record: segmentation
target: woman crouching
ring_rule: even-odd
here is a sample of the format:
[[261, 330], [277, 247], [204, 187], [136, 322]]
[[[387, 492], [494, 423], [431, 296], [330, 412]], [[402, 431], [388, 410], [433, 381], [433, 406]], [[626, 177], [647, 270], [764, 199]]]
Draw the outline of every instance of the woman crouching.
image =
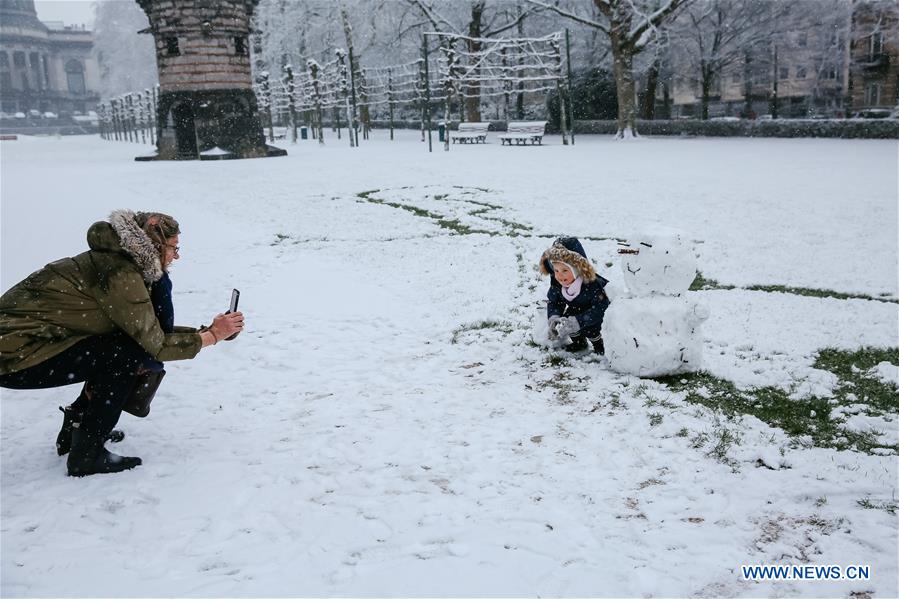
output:
[[141, 458], [119, 456], [105, 450], [104, 443], [116, 424], [138, 376], [148, 363], [195, 358], [199, 351], [244, 329], [243, 313], [217, 314], [208, 328], [175, 327], [171, 332], [164, 331], [150, 296], [150, 287], [164, 277], [169, 265], [179, 257], [180, 230], [176, 220], [161, 213], [135, 213], [121, 209], [112, 213], [108, 222], [95, 222], [87, 232], [89, 251], [51, 263], [30, 275], [0, 297], [0, 387], [15, 389], [41, 389], [83, 383], [90, 392], [79, 396], [80, 422], [73, 422], [67, 466], [68, 475], [77, 476], [124, 471], [141, 464]]

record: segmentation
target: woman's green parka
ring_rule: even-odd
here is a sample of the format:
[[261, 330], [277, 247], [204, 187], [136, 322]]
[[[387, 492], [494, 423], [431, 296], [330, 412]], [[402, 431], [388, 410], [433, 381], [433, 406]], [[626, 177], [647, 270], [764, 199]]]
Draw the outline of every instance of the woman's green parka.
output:
[[161, 362], [194, 358], [201, 348], [202, 342], [195, 328], [177, 327], [175, 333], [165, 334], [161, 329], [150, 299], [148, 286], [163, 275], [158, 252], [149, 237], [137, 225], [130, 211], [114, 211], [107, 222], [95, 222], [87, 232], [89, 251], [54, 262], [31, 274], [0, 297], [0, 375], [25, 369], [49, 359], [88, 337], [124, 331], [152, 356]]

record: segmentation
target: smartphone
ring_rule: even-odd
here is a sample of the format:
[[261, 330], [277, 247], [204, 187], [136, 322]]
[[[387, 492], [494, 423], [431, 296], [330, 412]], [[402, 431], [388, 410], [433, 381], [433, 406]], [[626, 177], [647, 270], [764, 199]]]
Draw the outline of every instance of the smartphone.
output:
[[[231, 298], [228, 313], [232, 313], [237, 311], [240, 295], [240, 291], [237, 289], [232, 289]], [[240, 334], [237, 332], [225, 339], [229, 341], [234, 339]]]
[[233, 289], [232, 291], [230, 303], [229, 308], [227, 313], [231, 313], [237, 311], [240, 296], [240, 291], [237, 289]]

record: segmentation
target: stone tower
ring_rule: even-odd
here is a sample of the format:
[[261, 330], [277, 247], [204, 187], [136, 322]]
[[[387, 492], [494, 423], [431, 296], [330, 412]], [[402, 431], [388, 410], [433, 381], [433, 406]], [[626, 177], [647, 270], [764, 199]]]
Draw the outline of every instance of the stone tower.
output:
[[[155, 41], [160, 90], [157, 107], [158, 128], [157, 155], [150, 159], [247, 158], [285, 155], [286, 151], [266, 145], [252, 83], [249, 47], [250, 19], [259, 0], [136, 0], [147, 15]], [[204, 156], [203, 152], [219, 147], [227, 153], [216, 151]]]

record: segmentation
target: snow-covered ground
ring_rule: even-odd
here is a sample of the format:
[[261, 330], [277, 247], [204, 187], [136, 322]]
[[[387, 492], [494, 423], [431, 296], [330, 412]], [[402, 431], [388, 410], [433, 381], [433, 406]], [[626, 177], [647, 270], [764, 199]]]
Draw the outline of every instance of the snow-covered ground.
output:
[[[745, 290], [749, 285], [780, 285], [897, 298], [897, 145], [895, 141], [647, 138], [619, 144], [606, 137], [578, 136], [572, 148], [551, 135], [544, 147], [457, 146], [429, 154], [415, 132], [401, 132], [393, 143], [378, 131], [358, 149], [336, 139], [287, 145], [289, 156], [264, 160], [133, 163], [149, 147], [90, 138], [22, 139], [0, 145], [3, 291], [47, 261], [83, 251], [85, 229], [117, 207], [171, 212], [182, 223], [181, 258], [173, 271], [177, 323], [199, 325], [226, 308], [232, 286], [240, 288], [248, 328], [235, 342], [206, 350], [194, 361], [172, 363], [148, 419], [121, 418], [127, 438], [112, 450], [144, 458], [143, 466], [122, 474], [71, 479], [52, 445], [61, 419], [56, 407], [74, 400], [77, 388], [1, 393], [2, 596], [802, 596], [897, 596], [897, 515], [879, 507], [897, 501], [897, 456], [796, 448], [784, 433], [750, 417], [732, 422], [653, 381], [616, 375], [602, 359], [564, 356], [529, 343], [546, 285], [534, 266], [556, 234], [579, 235], [604, 277], [617, 278], [616, 239], [658, 223], [682, 229], [694, 241], [702, 275], [738, 289], [696, 292], [712, 311], [703, 329], [706, 369], [739, 385], [777, 385], [797, 395], [828, 394], [835, 377], [811, 366], [820, 347], [898, 346], [896, 303]], [[870, 581], [744, 581], [741, 564], [871, 565]], [[897, 420], [856, 414], [846, 426], [879, 429], [886, 444], [897, 443]], [[896, 365], [883, 363], [876, 375], [891, 381]]]

